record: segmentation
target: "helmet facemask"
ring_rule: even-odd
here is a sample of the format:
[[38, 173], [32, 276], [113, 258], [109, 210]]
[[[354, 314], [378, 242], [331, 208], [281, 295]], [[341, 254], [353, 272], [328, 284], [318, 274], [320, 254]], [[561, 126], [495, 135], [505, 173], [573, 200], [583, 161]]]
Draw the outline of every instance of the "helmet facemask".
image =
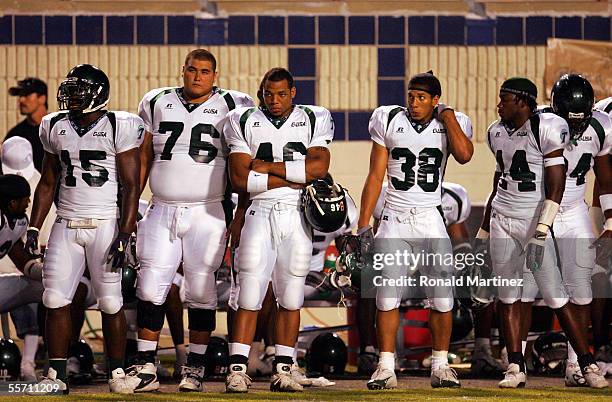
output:
[[[60, 110], [67, 111], [72, 115], [76, 116], [93, 112], [104, 108], [108, 103], [108, 94], [103, 94], [104, 88], [102, 85], [96, 85], [77, 77], [68, 77], [59, 85], [57, 96], [58, 106]], [[96, 104], [98, 99], [106, 99], [102, 103]]]
[[567, 117], [565, 118], [569, 126], [570, 140], [572, 142], [575, 144], [586, 130], [588, 128], [591, 118], [592, 114], [590, 113], [586, 114], [581, 112], [582, 113], [576, 113], [568, 112]]

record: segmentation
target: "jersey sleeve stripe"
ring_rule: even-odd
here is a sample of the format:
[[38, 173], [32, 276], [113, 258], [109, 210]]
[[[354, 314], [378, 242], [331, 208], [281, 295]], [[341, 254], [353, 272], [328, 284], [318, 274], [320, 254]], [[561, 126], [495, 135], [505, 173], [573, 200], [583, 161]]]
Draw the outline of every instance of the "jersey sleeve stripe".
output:
[[306, 113], [309, 119], [311, 132], [310, 140], [312, 140], [315, 131], [316, 117], [313, 111], [310, 109], [304, 106], [297, 106], [301, 109]]
[[460, 221], [463, 209], [463, 203], [460, 196], [451, 190], [449, 189], [444, 189], [445, 192], [449, 195], [456, 201], [458, 208], [456, 222]]
[[604, 109], [604, 110], [606, 113], [610, 113], [612, 110], [612, 102], [610, 102]]
[[258, 108], [250, 108], [244, 112], [241, 116], [239, 121], [241, 133], [246, 142], [245, 129], [246, 123], [248, 119], [257, 109]]
[[224, 91], [222, 95], [228, 107], [228, 111], [231, 111], [235, 109], [236, 108], [236, 104], [233, 98], [229, 92], [225, 91]]
[[397, 115], [402, 111], [405, 110], [401, 107], [397, 107], [397, 108], [392, 109], [389, 114], [385, 130], [387, 130], [391, 122], [395, 117]]
[[603, 127], [600, 123], [596, 118], [592, 117], [589, 124], [593, 128], [597, 135], [599, 140], [600, 146], [600, 151], [601, 151], [604, 145], [605, 137], [605, 131]]
[[116, 144], [116, 121], [116, 117], [114, 113], [112, 112], [107, 112], [107, 117], [111, 125], [112, 129], [113, 143]]
[[530, 117], [531, 131], [532, 131], [539, 150], [542, 152], [540, 142], [540, 135], [539, 131], [540, 127], [540, 114], [536, 114]]
[[155, 104], [160, 97], [166, 94], [170, 93], [175, 89], [165, 89], [153, 97], [150, 102], [151, 123], [153, 123], [154, 119], [154, 108]]
[[67, 113], [59, 113], [50, 120], [50, 123], [49, 131], [50, 133], [55, 124], [67, 116]]

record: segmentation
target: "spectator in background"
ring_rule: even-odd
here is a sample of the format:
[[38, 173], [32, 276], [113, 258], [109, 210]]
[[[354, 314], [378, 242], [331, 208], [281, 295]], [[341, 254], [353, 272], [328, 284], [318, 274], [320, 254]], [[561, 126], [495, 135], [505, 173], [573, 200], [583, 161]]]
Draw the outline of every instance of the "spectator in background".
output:
[[19, 81], [16, 86], [9, 88], [9, 95], [18, 97], [18, 102], [21, 115], [26, 115], [25, 119], [10, 130], [7, 134], [5, 140], [15, 136], [22, 137], [28, 140], [32, 146], [33, 152], [33, 160], [36, 171], [41, 172], [44, 153], [42, 145], [39, 136], [39, 126], [42, 119], [47, 113], [48, 106], [47, 99], [47, 86], [45, 82], [37, 78], [29, 77]]

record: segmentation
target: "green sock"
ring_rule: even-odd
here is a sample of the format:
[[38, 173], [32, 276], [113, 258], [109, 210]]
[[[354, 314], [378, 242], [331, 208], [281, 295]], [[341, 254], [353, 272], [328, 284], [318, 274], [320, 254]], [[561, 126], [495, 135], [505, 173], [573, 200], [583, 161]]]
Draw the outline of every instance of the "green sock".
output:
[[67, 369], [67, 359], [63, 358], [65, 359], [49, 359], [49, 367], [54, 369], [56, 372], [56, 378], [64, 382], [65, 383], [67, 383], [67, 377], [66, 373]]

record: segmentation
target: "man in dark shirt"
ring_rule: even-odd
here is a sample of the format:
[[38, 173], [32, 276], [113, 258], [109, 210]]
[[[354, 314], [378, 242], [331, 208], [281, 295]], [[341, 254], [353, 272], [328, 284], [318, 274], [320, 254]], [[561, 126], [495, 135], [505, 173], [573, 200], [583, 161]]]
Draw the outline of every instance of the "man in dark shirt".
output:
[[19, 108], [21, 115], [26, 115], [25, 119], [10, 130], [7, 134], [5, 140], [12, 137], [17, 136], [23, 137], [31, 143], [33, 151], [33, 161], [36, 169], [41, 173], [44, 151], [39, 136], [39, 126], [42, 119], [47, 113], [48, 106], [47, 101], [47, 86], [45, 82], [37, 78], [33, 78], [29, 77], [19, 81], [17, 85], [9, 89], [9, 95], [18, 97]]

